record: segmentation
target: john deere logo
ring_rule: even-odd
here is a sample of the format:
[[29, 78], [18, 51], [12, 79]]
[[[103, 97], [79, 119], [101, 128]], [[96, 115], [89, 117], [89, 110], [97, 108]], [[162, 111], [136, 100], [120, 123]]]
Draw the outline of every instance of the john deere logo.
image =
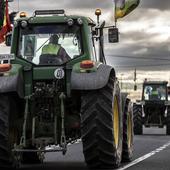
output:
[[57, 79], [62, 79], [63, 78], [65, 74], [63, 69], [61, 68], [59, 68], [55, 70], [54, 75], [56, 78]]

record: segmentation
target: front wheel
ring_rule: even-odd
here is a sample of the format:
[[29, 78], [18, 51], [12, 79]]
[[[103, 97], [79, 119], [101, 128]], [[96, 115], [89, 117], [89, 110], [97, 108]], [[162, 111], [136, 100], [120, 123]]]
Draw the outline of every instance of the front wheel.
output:
[[81, 116], [81, 130], [83, 147], [83, 151], [86, 163], [91, 168], [98, 168], [117, 167], [120, 165], [122, 154], [122, 117], [120, 105], [120, 93], [119, 88], [117, 84], [112, 77], [104, 88], [98, 90], [94, 90], [86, 92], [82, 95]]

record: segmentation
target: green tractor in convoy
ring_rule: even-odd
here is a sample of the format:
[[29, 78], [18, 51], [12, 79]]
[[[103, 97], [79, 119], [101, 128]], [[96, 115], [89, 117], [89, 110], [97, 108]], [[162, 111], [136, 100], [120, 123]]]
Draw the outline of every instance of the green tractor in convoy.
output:
[[143, 134], [143, 125], [148, 128], [151, 127], [157, 127], [162, 128], [166, 125], [166, 134], [170, 136], [170, 104], [168, 101], [168, 90], [167, 83], [169, 82], [163, 81], [145, 81], [143, 84], [142, 100], [137, 102], [133, 104], [134, 127], [134, 134], [140, 135]]
[[[123, 159], [125, 161], [130, 161], [132, 157], [133, 145], [133, 128], [131, 103], [126, 94], [121, 94], [114, 68], [106, 64], [103, 47], [103, 29], [109, 27], [105, 27], [105, 22], [101, 23], [99, 21], [100, 10], [95, 10], [99, 20], [97, 24], [89, 18], [80, 16], [67, 16], [63, 10], [40, 10], [35, 12], [32, 17], [26, 17], [24, 13], [15, 21], [13, 31], [11, 44], [10, 41], [10, 36], [6, 36], [6, 45], [11, 45], [11, 54], [5, 55], [0, 55], [1, 64], [0, 65], [0, 167], [19, 167], [20, 164], [24, 163], [28, 164], [42, 162], [46, 152], [56, 152], [60, 151], [64, 154], [66, 154], [68, 143], [73, 143], [78, 139], [82, 139], [84, 157], [87, 164], [90, 168], [111, 167], [118, 167]], [[65, 50], [70, 58], [66, 61], [62, 61], [62, 55], [58, 56], [53, 54], [42, 53], [42, 50], [49, 42], [51, 35], [57, 35], [59, 43]], [[108, 30], [109, 42], [117, 42], [118, 30], [112, 25]], [[52, 145], [56, 146], [49, 149], [46, 148]], [[95, 49], [99, 49], [98, 54]]]

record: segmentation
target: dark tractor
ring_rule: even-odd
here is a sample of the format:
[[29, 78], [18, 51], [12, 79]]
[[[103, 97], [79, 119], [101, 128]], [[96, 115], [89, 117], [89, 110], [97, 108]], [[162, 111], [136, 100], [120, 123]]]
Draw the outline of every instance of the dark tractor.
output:
[[[77, 16], [67, 16], [63, 10], [51, 10], [47, 11], [36, 11], [32, 17], [27, 17], [22, 13], [22, 17], [15, 21], [13, 31], [10, 55], [0, 55], [1, 64], [0, 65], [0, 167], [17, 167], [22, 163], [28, 164], [42, 162], [46, 152], [61, 152], [66, 155], [68, 143], [73, 143], [78, 139], [82, 139], [84, 157], [87, 164], [90, 168], [111, 167], [118, 167], [123, 159], [125, 161], [130, 161], [132, 157], [133, 145], [133, 128], [131, 103], [126, 94], [121, 94], [115, 71], [113, 67], [106, 65], [103, 48], [103, 30], [105, 27], [105, 22], [97, 24], [87, 17]], [[65, 50], [68, 57], [63, 59], [65, 55], [63, 50], [58, 56], [57, 48], [52, 48], [51, 53], [47, 47], [52, 35], [58, 38], [58, 42]], [[113, 25], [109, 29], [109, 42], [116, 42], [118, 31]], [[96, 10], [96, 14], [99, 19], [100, 10]], [[96, 50], [98, 44], [99, 56], [97, 55]], [[47, 146], [55, 146], [47, 150]], [[7, 36], [7, 46], [9, 41]]]
[[146, 127], [156, 127], [163, 128], [165, 125], [166, 127], [166, 134], [169, 135], [170, 135], [170, 106], [168, 100], [168, 92], [167, 83], [169, 82], [163, 81], [145, 81], [143, 84], [142, 101], [139, 101], [133, 104], [134, 124], [134, 134], [136, 134], [141, 135], [143, 132], [143, 125]]

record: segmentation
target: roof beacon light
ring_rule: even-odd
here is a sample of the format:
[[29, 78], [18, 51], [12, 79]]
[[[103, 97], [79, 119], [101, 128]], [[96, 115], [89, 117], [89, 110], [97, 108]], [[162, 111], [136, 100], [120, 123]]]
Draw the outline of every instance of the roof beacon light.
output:
[[26, 12], [21, 12], [20, 14], [20, 18], [27, 17], [27, 16]]
[[101, 14], [101, 9], [96, 9], [95, 14], [95, 15], [100, 16]]
[[96, 9], [95, 14], [97, 17], [97, 22], [99, 26], [100, 21], [99, 17], [101, 14], [101, 9]]
[[94, 62], [90, 60], [85, 60], [80, 63], [80, 67], [86, 69], [95, 67], [94, 66]]

